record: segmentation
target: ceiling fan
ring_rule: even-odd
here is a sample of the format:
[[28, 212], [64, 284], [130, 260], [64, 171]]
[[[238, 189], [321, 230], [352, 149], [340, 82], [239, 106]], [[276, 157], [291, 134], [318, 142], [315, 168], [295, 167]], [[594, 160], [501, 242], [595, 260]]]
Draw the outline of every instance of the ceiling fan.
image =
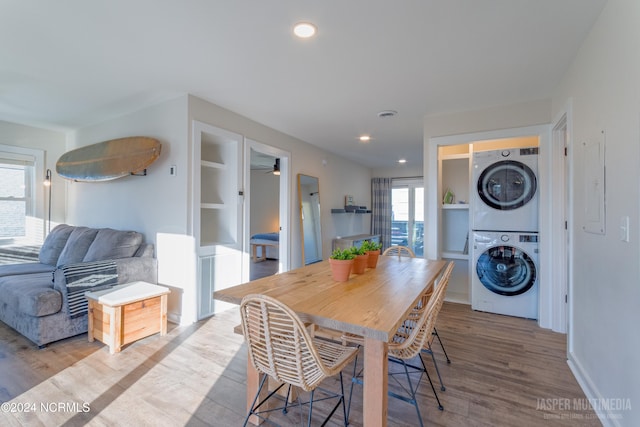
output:
[[264, 170], [266, 175], [267, 174], [272, 174], [278, 176], [280, 175], [280, 160], [279, 158], [275, 158], [275, 162], [272, 167], [267, 167], [266, 163], [261, 167], [253, 167], [252, 170]]

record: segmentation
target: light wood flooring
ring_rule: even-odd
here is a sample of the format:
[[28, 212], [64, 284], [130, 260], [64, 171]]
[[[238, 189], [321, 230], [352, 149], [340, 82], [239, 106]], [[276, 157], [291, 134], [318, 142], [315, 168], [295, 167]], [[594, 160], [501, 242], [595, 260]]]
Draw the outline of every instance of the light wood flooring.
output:
[[[88, 343], [86, 334], [52, 344], [41, 350], [0, 322], [0, 402], [7, 402], [15, 412], [0, 411], [0, 426], [239, 426], [244, 421], [246, 352], [242, 337], [232, 332], [240, 320], [236, 309], [187, 327], [173, 327], [164, 338], [156, 335], [126, 346], [120, 354], [110, 355], [107, 347], [98, 342]], [[423, 381], [419, 390], [419, 405], [426, 425], [445, 426], [596, 426], [601, 425], [592, 411], [576, 411], [566, 408], [540, 407], [541, 399], [581, 399], [585, 397], [566, 364], [565, 349], [566, 336], [538, 328], [534, 321], [472, 311], [469, 306], [445, 303], [438, 322], [438, 328], [452, 362], [449, 366], [436, 342], [434, 350], [447, 390], [439, 393], [445, 411], [439, 411], [427, 382]], [[389, 426], [418, 426], [414, 407], [404, 402], [389, 398]], [[356, 385], [350, 418], [351, 426], [362, 426], [362, 388]], [[296, 425], [296, 410], [286, 416], [279, 414], [275, 416], [283, 425]], [[314, 405], [314, 412], [320, 417], [327, 405]], [[351, 370], [350, 366], [345, 373], [345, 387], [350, 386]], [[428, 355], [425, 362], [434, 378], [433, 364]], [[330, 425], [340, 425], [342, 416], [335, 416]], [[328, 381], [327, 388], [336, 389], [337, 380]]]
[[264, 277], [276, 274], [278, 272], [279, 264], [279, 260], [269, 259], [264, 260], [266, 261], [256, 262], [251, 262], [250, 267], [250, 280], [255, 280]]

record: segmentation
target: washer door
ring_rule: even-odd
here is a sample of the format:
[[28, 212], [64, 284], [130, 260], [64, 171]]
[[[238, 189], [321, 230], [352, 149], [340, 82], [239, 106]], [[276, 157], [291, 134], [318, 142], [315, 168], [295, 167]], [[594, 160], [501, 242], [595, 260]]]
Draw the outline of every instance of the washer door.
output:
[[487, 205], [495, 209], [502, 210], [511, 210], [519, 208], [526, 204], [534, 197], [537, 187], [537, 180], [533, 171], [526, 165], [520, 162], [511, 160], [503, 160], [492, 164], [483, 171], [477, 181], [477, 190], [480, 197]]
[[478, 277], [483, 285], [490, 291], [500, 295], [511, 296], [519, 295], [528, 291], [534, 284], [537, 276], [534, 262], [526, 253], [519, 249], [511, 246], [498, 246], [487, 249], [478, 259], [476, 265], [476, 270]]

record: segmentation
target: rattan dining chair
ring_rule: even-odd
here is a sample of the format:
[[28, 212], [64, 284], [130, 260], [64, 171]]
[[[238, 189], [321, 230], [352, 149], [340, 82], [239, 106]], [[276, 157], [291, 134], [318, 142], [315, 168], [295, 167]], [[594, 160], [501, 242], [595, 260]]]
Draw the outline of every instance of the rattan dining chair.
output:
[[[308, 403], [308, 425], [311, 425], [314, 397], [317, 388], [329, 396], [318, 400], [337, 398], [338, 401], [322, 425], [330, 419], [337, 409], [342, 404], [344, 419], [344, 426], [348, 425], [347, 411], [345, 405], [342, 371], [347, 364], [355, 360], [359, 348], [341, 345], [337, 343], [311, 337], [303, 322], [296, 313], [280, 301], [265, 295], [251, 294], [243, 298], [240, 307], [243, 333], [248, 344], [249, 359], [259, 373], [264, 374], [244, 424], [245, 426], [252, 415], [267, 421], [269, 413], [280, 410], [287, 414], [291, 385], [311, 393], [309, 401], [304, 403], [299, 396], [298, 407]], [[261, 406], [275, 394], [285, 383], [289, 388], [283, 406], [260, 410]], [[336, 374], [340, 375], [340, 394], [318, 387], [323, 380]], [[257, 402], [268, 375], [282, 384], [261, 401]]]
[[398, 245], [399, 246], [391, 246], [385, 250], [382, 254], [384, 256], [393, 256], [395, 255], [399, 257], [403, 256], [408, 257], [415, 258], [415, 254], [412, 249], [406, 246], [402, 246]]
[[[440, 281], [445, 280], [448, 282], [452, 273], [454, 266], [454, 261], [450, 261], [442, 274], [436, 282], [436, 287]], [[436, 327], [434, 325], [433, 334], [435, 338], [437, 338], [439, 344], [445, 357], [447, 364], [451, 364], [451, 361], [447, 353], [442, 340], [438, 332]]]
[[[442, 307], [449, 283], [449, 279], [453, 270], [454, 262], [449, 261], [435, 283], [425, 294], [421, 300], [422, 305], [415, 306], [411, 313], [407, 316], [401, 328], [406, 328], [410, 330], [414, 328], [423, 310], [429, 307], [428, 302], [424, 305], [425, 298], [433, 303], [439, 306], [438, 311]], [[432, 332], [431, 335], [427, 336], [421, 352], [426, 353], [431, 355], [431, 359], [440, 383], [440, 390], [444, 391], [446, 390], [438, 364], [431, 348], [436, 332]], [[422, 370], [426, 375], [434, 395], [438, 404], [438, 409], [442, 411], [444, 408], [441, 403], [426, 366], [421, 356], [420, 359], [421, 367], [408, 364], [408, 366], [416, 370]], [[436, 331], [435, 320], [433, 323], [433, 331]], [[437, 294], [433, 289], [440, 290]], [[441, 299], [438, 302], [437, 298]]]
[[[451, 363], [449, 359], [438, 335], [436, 327], [434, 322], [432, 334], [427, 338], [423, 347], [423, 352], [430, 354], [440, 383], [440, 387], [441, 391], [445, 391], [446, 389], [434, 354], [431, 345], [436, 337], [439, 341], [445, 355], [447, 363]], [[449, 261], [444, 270], [435, 283], [435, 289], [442, 286], [447, 287], [454, 265], [454, 261]], [[419, 307], [413, 310], [415, 311], [419, 311]], [[444, 293], [441, 298], [444, 299]], [[439, 399], [437, 399], [440, 406]]]
[[[402, 256], [414, 258], [415, 254], [409, 247], [403, 246], [392, 246], [388, 248], [383, 252], [383, 256], [395, 256], [402, 257]], [[447, 353], [441, 338], [436, 328], [434, 328], [433, 333], [437, 339], [440, 346], [444, 354], [446, 360], [448, 364], [452, 363]], [[427, 298], [431, 295], [427, 295], [425, 297]]]
[[[427, 342], [435, 325], [437, 317], [442, 305], [448, 284], [448, 280], [441, 280], [425, 307], [414, 308], [408, 315], [388, 344], [389, 361], [402, 364], [408, 385], [408, 389], [404, 388], [408, 396], [399, 394], [389, 390], [388, 395], [412, 404], [416, 409], [420, 426], [424, 426], [416, 397], [417, 392], [422, 376], [422, 372], [426, 374], [437, 401], [439, 409], [443, 409], [421, 355], [423, 348]], [[348, 417], [350, 409], [354, 384], [363, 384], [356, 371], [357, 361], [357, 356], [356, 359], [350, 392]], [[409, 369], [420, 371], [420, 378], [414, 388]], [[350, 334], [344, 334], [343, 340], [359, 343], [363, 342], [361, 338]], [[414, 366], [406, 362], [417, 357], [420, 361], [421, 367]]]

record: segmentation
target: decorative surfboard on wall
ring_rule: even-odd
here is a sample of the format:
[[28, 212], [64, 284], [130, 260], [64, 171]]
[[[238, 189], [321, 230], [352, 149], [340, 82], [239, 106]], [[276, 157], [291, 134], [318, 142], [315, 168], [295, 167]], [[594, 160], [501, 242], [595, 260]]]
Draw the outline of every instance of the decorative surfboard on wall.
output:
[[56, 163], [56, 172], [61, 176], [70, 180], [92, 182], [112, 180], [130, 175], [146, 174], [146, 168], [160, 156], [161, 146], [159, 141], [153, 138], [136, 136], [110, 140], [78, 148], [63, 154]]

